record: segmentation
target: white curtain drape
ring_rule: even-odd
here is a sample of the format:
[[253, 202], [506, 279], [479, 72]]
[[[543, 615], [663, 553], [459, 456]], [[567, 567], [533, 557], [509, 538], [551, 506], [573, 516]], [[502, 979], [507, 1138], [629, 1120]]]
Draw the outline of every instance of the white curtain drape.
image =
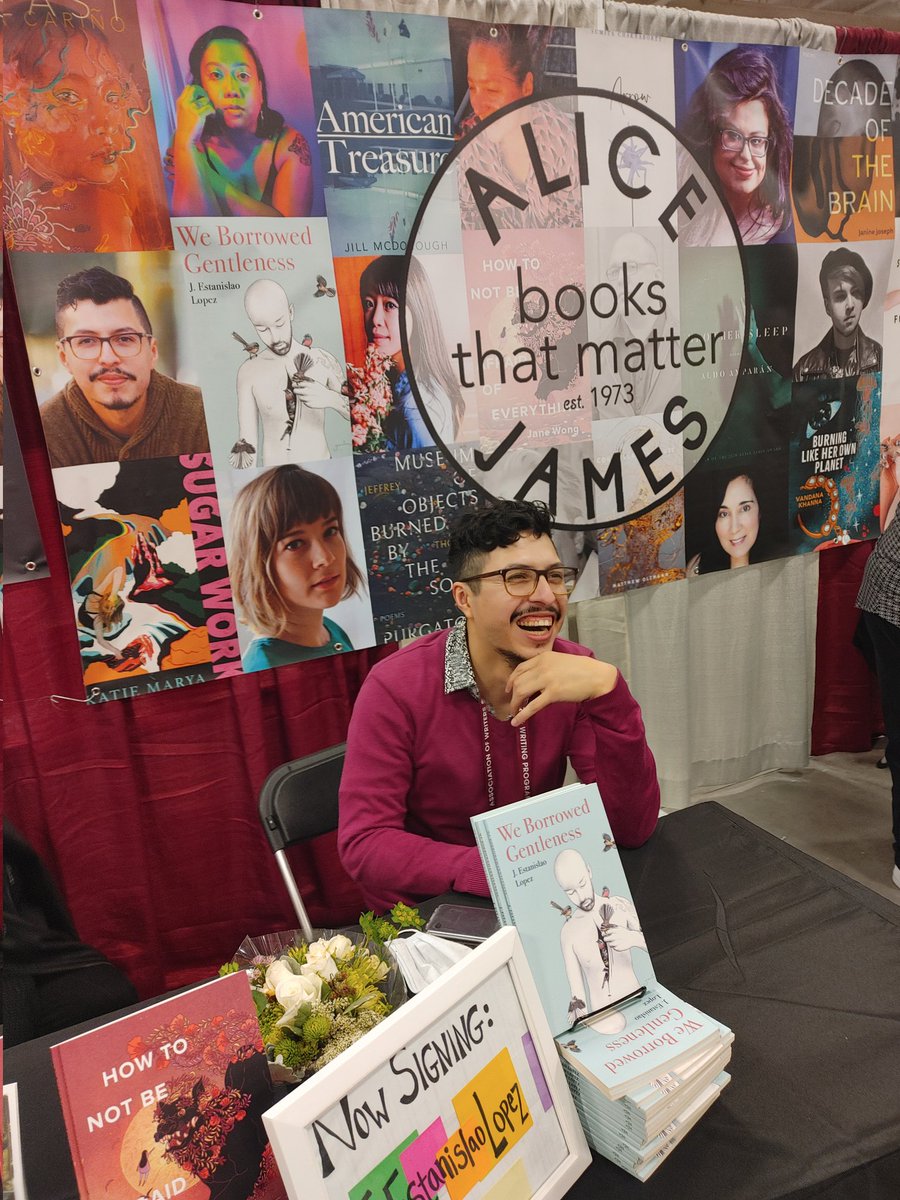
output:
[[676, 7], [629, 3], [622, 0], [608, 0], [604, 6], [606, 31], [697, 41], [713, 41], [801, 46], [833, 52], [836, 47], [836, 31], [834, 27], [811, 22], [802, 18], [762, 18], [707, 12], [698, 12]]
[[[650, 744], [656, 757], [664, 807], [672, 809], [689, 806], [700, 788], [738, 782], [767, 769], [798, 769], [808, 764], [813, 691], [818, 558], [813, 554], [583, 602], [570, 607], [569, 634], [621, 669], [642, 708]], [[505, 22], [550, 24], [705, 41], [767, 42], [835, 50], [835, 29], [802, 20], [760, 20], [609, 1], [605, 5], [595, 0], [375, 0], [380, 9]], [[374, 0], [322, 0], [322, 7], [368, 9]]]
[[604, 6], [596, 0], [321, 0], [321, 7], [331, 9], [377, 10], [406, 13], [415, 13], [493, 22], [566, 26], [603, 30]]

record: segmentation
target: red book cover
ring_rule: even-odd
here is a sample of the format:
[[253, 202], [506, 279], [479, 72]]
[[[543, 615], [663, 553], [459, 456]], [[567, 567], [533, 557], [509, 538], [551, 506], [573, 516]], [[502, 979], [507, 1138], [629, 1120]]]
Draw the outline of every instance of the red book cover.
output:
[[51, 1051], [81, 1200], [175, 1200], [283, 1200], [285, 1194], [262, 1122], [262, 1113], [273, 1103], [272, 1087], [247, 977], [242, 972], [216, 980], [53, 1046]]

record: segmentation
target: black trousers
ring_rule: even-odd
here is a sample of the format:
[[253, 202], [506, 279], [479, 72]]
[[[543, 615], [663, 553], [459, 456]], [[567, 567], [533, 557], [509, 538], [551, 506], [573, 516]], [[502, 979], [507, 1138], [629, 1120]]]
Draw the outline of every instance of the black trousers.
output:
[[887, 740], [886, 757], [892, 780], [892, 806], [894, 854], [895, 864], [900, 868], [900, 627], [875, 614], [863, 612], [862, 616], [871, 639], [879, 685]]
[[121, 970], [108, 960], [61, 969], [52, 973], [26, 975], [5, 971], [3, 981], [3, 1021], [4, 1045], [8, 1047], [57, 1031], [137, 1002], [138, 996], [133, 986]]

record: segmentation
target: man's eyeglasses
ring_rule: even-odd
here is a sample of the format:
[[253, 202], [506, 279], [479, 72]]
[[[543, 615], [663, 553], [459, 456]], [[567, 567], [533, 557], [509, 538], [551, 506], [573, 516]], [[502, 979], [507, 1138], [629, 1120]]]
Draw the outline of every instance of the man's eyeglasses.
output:
[[513, 567], [480, 574], [458, 581], [464, 583], [496, 577], [500, 577], [508, 594], [514, 597], [522, 598], [531, 596], [536, 589], [540, 578], [545, 578], [552, 592], [556, 595], [568, 595], [573, 591], [578, 577], [578, 570], [570, 567], [554, 567], [542, 570], [523, 567]]
[[745, 145], [749, 147], [751, 156], [758, 158], [764, 158], [775, 143], [774, 136], [767, 136], [753, 135], [746, 137], [738, 131], [729, 127], [725, 127], [718, 130], [719, 143], [722, 149], [730, 153], [742, 153]]
[[625, 270], [632, 275], [646, 269], [656, 269], [658, 265], [654, 262], [641, 262], [630, 260], [613, 264], [609, 267], [606, 274], [608, 281], [615, 284], [621, 281]]
[[113, 353], [120, 358], [136, 357], [141, 351], [143, 338], [152, 339], [152, 334], [133, 332], [124, 332], [107, 337], [102, 337], [95, 335], [77, 335], [61, 338], [59, 342], [67, 344], [74, 355], [80, 359], [90, 360], [99, 358], [104, 343], [108, 343]]

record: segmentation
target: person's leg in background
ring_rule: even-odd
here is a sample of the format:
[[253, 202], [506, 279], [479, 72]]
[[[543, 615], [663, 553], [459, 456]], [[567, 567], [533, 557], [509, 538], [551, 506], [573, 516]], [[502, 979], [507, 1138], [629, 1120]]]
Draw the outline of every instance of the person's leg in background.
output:
[[900, 627], [875, 614], [864, 612], [863, 616], [873, 647], [881, 697], [887, 743], [885, 755], [892, 779], [892, 806], [894, 858], [893, 882], [900, 888]]

